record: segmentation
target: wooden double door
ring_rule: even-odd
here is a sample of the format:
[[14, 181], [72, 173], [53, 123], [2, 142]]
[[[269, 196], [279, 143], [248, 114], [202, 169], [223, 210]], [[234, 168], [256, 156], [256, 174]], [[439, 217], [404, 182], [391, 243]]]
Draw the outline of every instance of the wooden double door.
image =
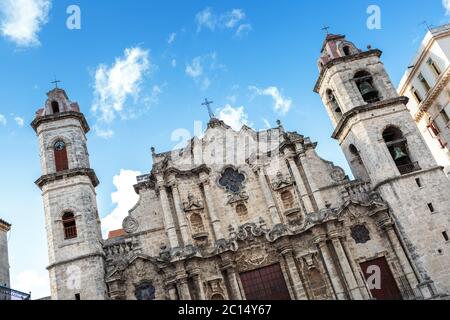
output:
[[362, 270], [368, 287], [373, 297], [378, 300], [402, 300], [402, 296], [393, 275], [385, 258], [385, 257], [374, 259], [360, 264]]
[[280, 264], [275, 264], [270, 266], [247, 272], [241, 273], [240, 276], [241, 281], [245, 294], [247, 300], [291, 300], [290, 294], [286, 284]]

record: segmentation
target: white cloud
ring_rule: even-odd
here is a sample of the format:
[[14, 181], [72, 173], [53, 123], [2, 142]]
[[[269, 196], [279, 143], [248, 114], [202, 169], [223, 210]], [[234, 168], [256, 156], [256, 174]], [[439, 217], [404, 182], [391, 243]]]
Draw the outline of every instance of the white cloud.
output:
[[50, 287], [48, 274], [46, 270], [39, 271], [33, 270], [25, 270], [17, 275], [13, 284], [14, 288], [22, 292], [30, 293], [31, 291], [32, 299], [42, 298], [49, 295], [49, 287]]
[[114, 131], [110, 129], [102, 129], [97, 126], [94, 127], [94, 128], [96, 135], [100, 137], [101, 138], [105, 139], [109, 139], [113, 137], [114, 135]]
[[202, 57], [199, 56], [199, 57], [194, 58], [191, 63], [187, 64], [185, 71], [188, 76], [195, 79], [202, 75], [203, 73]]
[[267, 129], [269, 129], [273, 127], [271, 126], [269, 121], [265, 118], [262, 119]]
[[140, 197], [135, 192], [133, 186], [137, 183], [136, 178], [137, 176], [141, 175], [141, 172], [129, 170], [121, 169], [119, 174], [113, 177], [113, 183], [117, 190], [111, 194], [112, 203], [116, 205], [116, 206], [112, 212], [101, 220], [103, 233], [106, 238], [108, 231], [120, 229], [122, 228], [122, 220], [128, 215], [128, 211], [134, 207]]
[[123, 57], [116, 58], [115, 63], [110, 67], [102, 64], [97, 67], [95, 74], [95, 100], [91, 110], [95, 113], [99, 112], [101, 121], [112, 122], [115, 118], [117, 114], [126, 119], [125, 104], [132, 97], [136, 103], [138, 101], [141, 90], [143, 80], [146, 74], [150, 69], [151, 65], [148, 51], [138, 47], [125, 49]]
[[215, 15], [213, 14], [212, 9], [208, 7], [203, 10], [196, 15], [197, 28], [197, 32], [200, 32], [203, 28], [207, 28], [213, 31], [215, 28], [217, 23], [217, 19]]
[[275, 111], [279, 113], [284, 115], [285, 114], [289, 111], [292, 105], [292, 99], [288, 97], [283, 97], [283, 96], [278, 88], [274, 86], [271, 86], [265, 89], [260, 89], [254, 86], [250, 86], [249, 89], [253, 91], [258, 95], [263, 96], [268, 96], [272, 97], [274, 103], [274, 107]]
[[252, 29], [251, 25], [249, 24], [241, 24], [237, 29], [235, 33], [235, 37], [241, 38], [242, 37], [248, 34]]
[[167, 41], [170, 46], [175, 40], [176, 38], [176, 33], [171, 33]]
[[191, 77], [200, 88], [201, 90], [205, 90], [209, 88], [212, 82], [209, 74], [213, 72], [218, 70], [225, 69], [225, 66], [217, 63], [217, 54], [215, 52], [197, 57], [195, 57], [192, 61], [186, 65], [185, 72], [189, 77]]
[[6, 125], [7, 123], [6, 117], [4, 115], [0, 114], [0, 125]]
[[236, 95], [229, 95], [231, 96], [227, 96], [227, 100], [228, 100], [233, 103], [234, 103], [238, 100], [237, 99]]
[[52, 4], [51, 0], [2, 0], [0, 3], [0, 15], [1, 21], [0, 28], [0, 32], [3, 36], [12, 41], [19, 47], [27, 47], [41, 45], [37, 35], [48, 21], [49, 12]]
[[223, 13], [222, 20], [226, 28], [234, 28], [241, 20], [245, 19], [246, 15], [244, 11], [241, 9], [234, 9], [224, 14]]
[[244, 108], [243, 106], [235, 108], [234, 108], [230, 105], [228, 104], [218, 111], [218, 118], [223, 121], [228, 125], [232, 127], [234, 130], [239, 131], [243, 125], [251, 126], [248, 119], [248, 115], [245, 113]]
[[24, 119], [20, 117], [16, 116], [18, 117], [15, 117], [14, 119], [19, 127], [23, 127], [24, 125]]
[[235, 37], [241, 37], [247, 34], [251, 31], [251, 23], [245, 22], [246, 18], [246, 13], [241, 9], [233, 9], [230, 11], [225, 12], [219, 15], [215, 14], [210, 7], [208, 7], [196, 14], [197, 32], [201, 32], [204, 28], [213, 31], [217, 28], [222, 29], [228, 29], [232, 30], [235, 29]]
[[176, 59], [172, 59], [171, 64], [173, 68], [174, 66], [174, 69], [177, 65], [177, 60]]
[[446, 15], [450, 15], [450, 0], [442, 0], [442, 4], [444, 7], [446, 11]]

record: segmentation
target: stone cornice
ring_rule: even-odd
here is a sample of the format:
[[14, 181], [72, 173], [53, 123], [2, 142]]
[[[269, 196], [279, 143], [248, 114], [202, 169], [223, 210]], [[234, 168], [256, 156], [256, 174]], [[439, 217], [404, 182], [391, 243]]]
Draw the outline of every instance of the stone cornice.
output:
[[67, 111], [69, 112], [64, 112], [50, 115], [42, 116], [36, 118], [32, 121], [31, 126], [36, 132], [40, 124], [69, 118], [74, 118], [80, 121], [85, 133], [89, 132], [90, 129], [88, 124], [83, 114], [79, 112], [71, 111]]
[[441, 166], [436, 166], [430, 168], [412, 172], [407, 174], [397, 176], [390, 178], [389, 178], [378, 183], [373, 187], [373, 190], [376, 191], [382, 186], [393, 181], [399, 180], [404, 178], [408, 178], [417, 174], [418, 173], [424, 173], [437, 170], [443, 171], [441, 170], [445, 169]]
[[371, 50], [352, 55], [342, 57], [330, 60], [325, 66], [321, 69], [319, 77], [316, 83], [314, 88], [314, 92], [318, 93], [319, 91], [325, 76], [327, 70], [332, 67], [341, 63], [345, 62], [349, 62], [368, 57], [373, 56], [381, 57], [382, 53], [382, 51], [377, 49], [372, 49], [374, 50]]
[[398, 104], [402, 104], [406, 105], [409, 100], [407, 97], [401, 96], [403, 97], [398, 97], [391, 99], [385, 100], [356, 107], [345, 113], [343, 115], [341, 119], [337, 125], [332, 135], [332, 138], [337, 139], [340, 134], [342, 130], [349, 120], [357, 114], [377, 109], [388, 107], [392, 105]]
[[414, 116], [414, 120], [418, 123], [431, 106], [436, 100], [438, 98], [442, 91], [447, 85], [450, 81], [450, 66], [445, 72], [445, 73], [441, 75], [436, 84], [426, 97], [425, 100], [422, 101], [418, 107], [418, 111], [416, 112]]
[[42, 187], [48, 183], [72, 177], [84, 175], [89, 177], [95, 189], [99, 185], [99, 181], [93, 169], [85, 168], [74, 169], [66, 170], [59, 172], [51, 174], [41, 176], [35, 183], [38, 187], [42, 189]]
[[80, 256], [79, 256], [75, 258], [65, 260], [53, 263], [46, 267], [48, 268], [45, 269], [49, 270], [52, 268], [62, 265], [74, 262], [80, 260], [95, 257], [100, 257], [104, 259], [105, 258], [105, 254], [102, 252], [97, 252], [95, 253], [88, 254]]
[[3, 231], [8, 232], [10, 230], [11, 226], [11, 224], [0, 218], [0, 230]]

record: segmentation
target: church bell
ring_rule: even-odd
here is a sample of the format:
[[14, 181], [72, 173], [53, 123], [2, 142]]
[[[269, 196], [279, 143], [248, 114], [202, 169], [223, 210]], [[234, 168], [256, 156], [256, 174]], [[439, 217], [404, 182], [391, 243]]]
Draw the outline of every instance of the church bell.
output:
[[408, 156], [402, 151], [403, 150], [399, 147], [395, 147], [394, 150], [394, 160], [397, 160], [402, 159]]
[[378, 92], [369, 82], [365, 81], [363, 82], [362, 82], [359, 89], [360, 89], [361, 94], [365, 100], [370, 100], [374, 99], [378, 97]]

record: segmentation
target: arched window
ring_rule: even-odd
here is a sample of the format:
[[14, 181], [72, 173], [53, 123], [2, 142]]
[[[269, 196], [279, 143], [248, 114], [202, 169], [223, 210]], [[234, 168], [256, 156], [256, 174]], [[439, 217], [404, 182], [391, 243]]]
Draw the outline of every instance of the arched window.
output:
[[366, 71], [360, 71], [355, 74], [354, 79], [355, 82], [365, 102], [370, 103], [376, 102], [380, 100], [379, 93], [375, 88], [371, 74]]
[[193, 234], [196, 234], [204, 232], [204, 227], [202, 217], [197, 213], [193, 213], [190, 218], [191, 226]]
[[290, 209], [294, 207], [294, 198], [292, 194], [289, 190], [286, 190], [281, 193], [281, 198], [283, 205], [285, 209]]
[[412, 162], [410, 157], [406, 139], [405, 139], [401, 130], [396, 127], [391, 126], [384, 130], [383, 134], [383, 138], [394, 161], [397, 167], [401, 174], [406, 174], [420, 169], [417, 162]]
[[243, 204], [238, 204], [236, 207], [236, 211], [237, 215], [241, 217], [246, 216], [247, 216], [248, 212], [247, 207]]
[[75, 218], [73, 213], [69, 212], [66, 212], [62, 217], [63, 226], [64, 232], [64, 238], [67, 239], [72, 239], [77, 237], [77, 231]]
[[54, 153], [56, 172], [65, 171], [63, 170], [68, 170], [68, 162], [67, 151], [65, 143], [61, 140], [58, 140], [54, 145]]
[[345, 56], [349, 56], [351, 53], [350, 47], [346, 45], [346, 46], [343, 47], [343, 51]]
[[59, 103], [56, 101], [52, 101], [51, 105], [53, 114], [59, 113], [60, 112]]
[[327, 92], [327, 96], [328, 102], [335, 115], [337, 116], [337, 120], [339, 120], [342, 116], [342, 111], [336, 98], [332, 90], [328, 88]]

